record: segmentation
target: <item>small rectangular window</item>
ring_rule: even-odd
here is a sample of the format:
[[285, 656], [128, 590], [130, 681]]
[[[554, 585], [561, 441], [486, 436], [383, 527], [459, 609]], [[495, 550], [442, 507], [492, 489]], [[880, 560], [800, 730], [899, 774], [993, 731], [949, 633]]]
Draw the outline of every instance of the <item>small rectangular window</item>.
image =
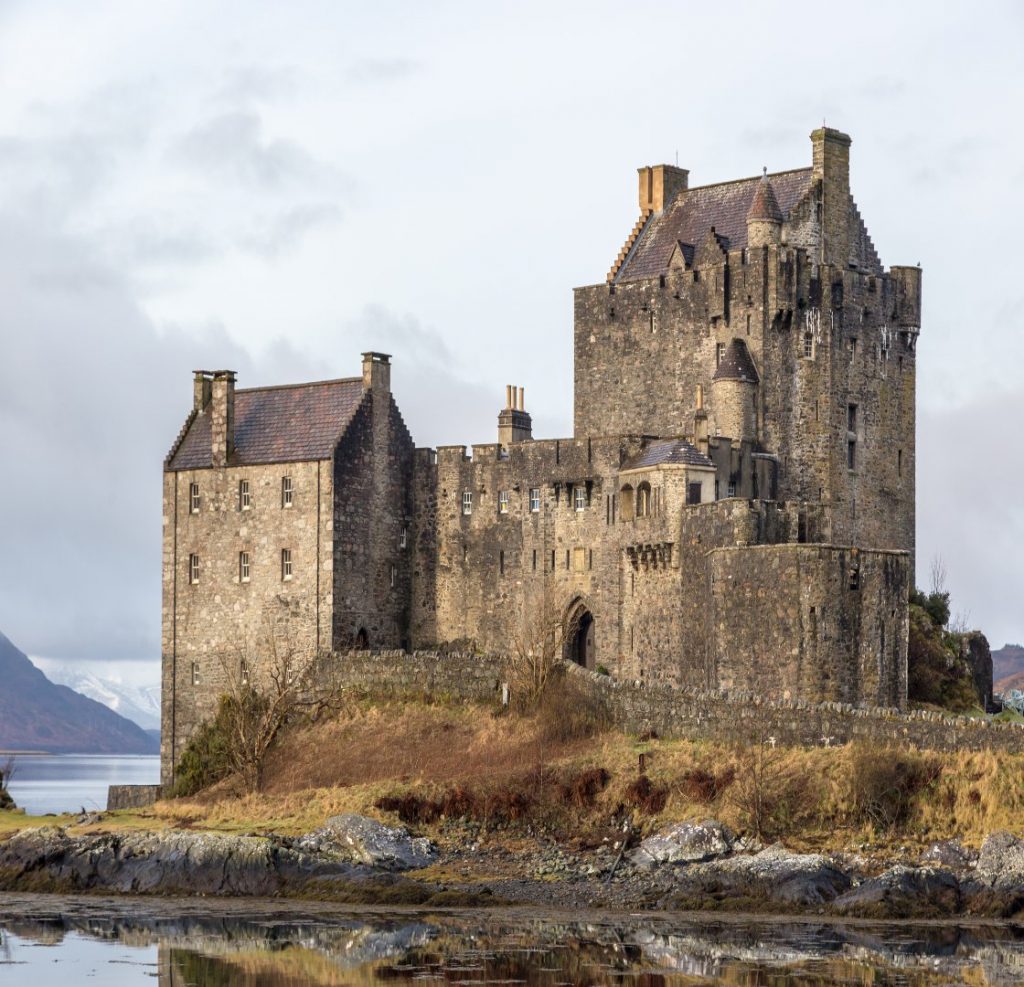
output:
[[196, 554], [189, 554], [189, 577], [190, 583], [194, 585], [199, 583], [199, 577], [200, 567], [199, 556]]
[[569, 549], [566, 549], [565, 558], [565, 566], [566, 570], [569, 570], [571, 566], [571, 553]]
[[847, 427], [849, 432], [856, 432], [857, 428], [857, 404], [848, 404], [848, 422]]
[[814, 348], [814, 338], [812, 332], [805, 332], [803, 338], [803, 356], [808, 359], [813, 358]]
[[700, 482], [689, 482], [687, 488], [687, 505], [696, 505], [701, 503], [702, 485]]
[[574, 511], [581, 512], [585, 510], [587, 506], [587, 492], [585, 487], [578, 485], [574, 488]]
[[902, 450], [898, 448], [897, 455], [897, 462], [898, 476], [902, 476]]
[[408, 541], [408, 524], [402, 526], [399, 542], [399, 547], [403, 549], [407, 547]]
[[849, 352], [851, 361], [855, 359], [857, 354], [857, 337], [851, 337], [849, 341]]
[[541, 500], [539, 488], [530, 488], [530, 511], [537, 514], [540, 510]]
[[725, 354], [726, 348], [725, 343], [718, 343], [716, 346], [716, 368], [720, 365]]
[[390, 584], [391, 588], [395, 588], [397, 583], [397, 569], [395, 565], [391, 565], [390, 570]]
[[281, 576], [282, 580], [287, 581], [291, 580], [293, 575], [292, 554], [290, 549], [285, 548], [281, 550]]
[[532, 568], [535, 573], [537, 569], [537, 551], [535, 548], [532, 553]]
[[849, 470], [854, 470], [856, 467], [856, 440], [850, 439], [847, 444], [847, 462]]
[[507, 491], [503, 490], [499, 492], [499, 514], [507, 514], [509, 511], [509, 492]]
[[282, 492], [281, 496], [282, 508], [291, 508], [293, 505], [293, 480], [289, 475], [282, 477]]
[[473, 502], [473, 496], [472, 492], [467, 490], [462, 493], [462, 513], [464, 516], [468, 516], [472, 514]]
[[505, 554], [502, 549], [499, 553], [499, 571], [502, 576], [505, 572]]
[[555, 568], [555, 550], [551, 550], [550, 555], [550, 571], [554, 572]]
[[200, 507], [201, 501], [199, 484], [195, 482], [191, 482], [189, 488], [190, 512], [197, 515], [200, 511]]
[[191, 664], [191, 681], [193, 686], [198, 686], [200, 683], [200, 667], [198, 662], [194, 661]]
[[244, 551], [239, 553], [239, 582], [250, 582], [250, 556], [248, 552]]
[[251, 496], [250, 481], [243, 479], [239, 481], [238, 500], [238, 510], [245, 511], [251, 509]]
[[732, 498], [736, 496], [736, 484], [734, 480], [730, 480], [727, 487], [727, 497]]

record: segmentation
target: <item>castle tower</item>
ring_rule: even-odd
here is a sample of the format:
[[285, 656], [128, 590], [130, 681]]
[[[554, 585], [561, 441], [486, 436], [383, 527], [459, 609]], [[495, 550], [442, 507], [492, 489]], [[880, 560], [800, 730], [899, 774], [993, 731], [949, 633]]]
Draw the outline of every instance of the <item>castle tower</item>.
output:
[[720, 434], [739, 441], [757, 441], [757, 396], [759, 376], [744, 342], [736, 337], [728, 346], [712, 379], [712, 404], [716, 425]]
[[749, 248], [780, 244], [783, 218], [774, 189], [767, 175], [767, 169], [764, 169], [763, 177], [757, 187], [749, 210], [746, 217], [747, 229], [747, 240]]

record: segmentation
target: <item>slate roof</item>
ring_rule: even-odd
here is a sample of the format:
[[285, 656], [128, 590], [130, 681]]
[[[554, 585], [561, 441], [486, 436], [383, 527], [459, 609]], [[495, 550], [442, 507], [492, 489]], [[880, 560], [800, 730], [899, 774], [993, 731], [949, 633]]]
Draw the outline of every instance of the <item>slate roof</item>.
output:
[[[236, 390], [234, 416], [235, 448], [230, 465], [247, 465], [327, 459], [331, 457], [337, 444], [355, 413], [364, 395], [363, 381], [361, 377], [294, 385]], [[191, 416], [180, 440], [169, 456], [166, 465], [168, 471], [211, 467], [210, 413]]]
[[724, 353], [712, 380], [735, 380], [745, 382], [759, 383], [759, 377], [748, 350], [744, 342], [740, 339], [733, 339]]
[[714, 467], [714, 463], [684, 438], [651, 443], [640, 453], [629, 460], [621, 467], [622, 471], [665, 465], [688, 465]]
[[[650, 220], [616, 278], [617, 282], [635, 280], [659, 275], [666, 270], [670, 256], [677, 243], [698, 245], [713, 226], [719, 236], [728, 240], [728, 249], [741, 249], [747, 245], [747, 217], [764, 176], [693, 188], [680, 193], [671, 205]], [[812, 168], [804, 168], [769, 175], [771, 187], [781, 213], [784, 219], [809, 190], [812, 178]]]
[[781, 223], [784, 218], [771, 182], [766, 172], [758, 184], [752, 199], [751, 205], [746, 217], [747, 222], [758, 220], [764, 220]]

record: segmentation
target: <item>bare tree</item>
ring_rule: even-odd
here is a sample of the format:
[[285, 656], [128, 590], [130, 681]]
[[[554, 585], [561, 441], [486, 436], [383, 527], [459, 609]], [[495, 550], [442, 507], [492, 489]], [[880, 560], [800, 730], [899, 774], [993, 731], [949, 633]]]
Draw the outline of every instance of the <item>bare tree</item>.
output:
[[508, 658], [509, 683], [512, 701], [521, 709], [534, 709], [551, 678], [557, 661], [561, 659], [565, 636], [564, 620], [559, 610], [546, 595], [532, 607], [530, 601], [525, 601], [521, 618], [511, 634], [511, 649]]
[[946, 565], [941, 555], [937, 555], [932, 560], [930, 566], [930, 591], [934, 594], [943, 594], [946, 590], [947, 578], [948, 574]]

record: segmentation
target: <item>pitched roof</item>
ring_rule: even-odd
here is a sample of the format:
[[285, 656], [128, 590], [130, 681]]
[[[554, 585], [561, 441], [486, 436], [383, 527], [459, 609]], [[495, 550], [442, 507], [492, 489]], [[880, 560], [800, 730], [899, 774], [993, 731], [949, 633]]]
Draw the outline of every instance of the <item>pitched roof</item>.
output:
[[[679, 193], [675, 200], [659, 215], [652, 217], [617, 276], [615, 281], [626, 281], [655, 276], [664, 272], [676, 243], [699, 244], [713, 226], [718, 236], [727, 240], [729, 249], [741, 249], [747, 245], [747, 217], [764, 177], [751, 178], [694, 188]], [[771, 187], [781, 214], [785, 218], [811, 187], [812, 168], [803, 168], [770, 175]]]
[[759, 376], [745, 343], [740, 339], [734, 338], [727, 348], [720, 361], [712, 380], [735, 380], [744, 382], [759, 383]]
[[662, 465], [690, 465], [714, 468], [714, 463], [684, 438], [651, 443], [641, 452], [623, 464], [620, 471], [625, 471]]
[[[364, 396], [362, 377], [293, 385], [236, 390], [234, 412], [235, 448], [230, 465], [242, 465], [326, 459], [330, 458]], [[211, 444], [210, 417], [208, 413], [193, 414], [183, 431], [183, 435], [167, 459], [166, 468], [170, 471], [211, 467]]]

